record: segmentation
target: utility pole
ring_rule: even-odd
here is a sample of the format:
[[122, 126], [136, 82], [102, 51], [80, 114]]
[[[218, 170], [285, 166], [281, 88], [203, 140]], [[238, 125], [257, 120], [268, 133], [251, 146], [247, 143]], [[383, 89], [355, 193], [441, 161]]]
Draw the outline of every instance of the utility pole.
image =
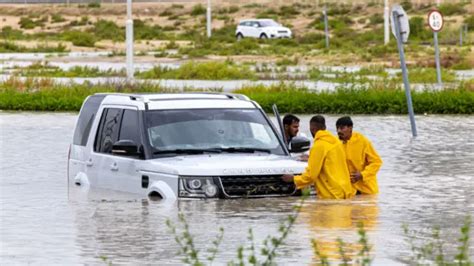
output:
[[386, 46], [389, 42], [389, 35], [390, 37], [389, 28], [389, 2], [388, 0], [384, 0], [384, 43]]
[[329, 47], [329, 39], [328, 26], [327, 9], [326, 4], [323, 9], [324, 22], [325, 32], [325, 37], [326, 49], [330, 48]]
[[210, 38], [212, 34], [211, 29], [211, 0], [208, 0], [207, 3], [207, 37]]
[[127, 82], [132, 82], [134, 77], [133, 58], [134, 49], [133, 48], [133, 29], [132, 8], [132, 0], [127, 0], [127, 10], [126, 31], [126, 66], [127, 78]]

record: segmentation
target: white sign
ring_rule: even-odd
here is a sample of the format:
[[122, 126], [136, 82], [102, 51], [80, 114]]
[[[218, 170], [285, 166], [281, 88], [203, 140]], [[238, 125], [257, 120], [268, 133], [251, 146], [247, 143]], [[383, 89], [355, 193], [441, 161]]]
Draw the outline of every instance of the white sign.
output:
[[437, 10], [432, 10], [428, 15], [428, 24], [431, 29], [435, 32], [439, 32], [443, 27], [444, 23], [442, 14]]
[[393, 21], [393, 17], [395, 12], [396, 14], [400, 24], [400, 33], [402, 38], [402, 42], [405, 43], [408, 41], [408, 37], [410, 32], [409, 21], [409, 19], [407, 15], [402, 6], [398, 5], [399, 4], [394, 4], [390, 13], [391, 26], [392, 32], [396, 39], [398, 39], [398, 37], [395, 30], [395, 25], [396, 21]]

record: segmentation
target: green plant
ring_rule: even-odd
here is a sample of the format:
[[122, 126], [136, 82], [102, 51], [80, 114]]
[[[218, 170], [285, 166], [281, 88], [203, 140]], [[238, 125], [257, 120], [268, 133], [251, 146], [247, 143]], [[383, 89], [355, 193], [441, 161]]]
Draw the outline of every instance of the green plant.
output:
[[51, 15], [52, 24], [53, 23], [60, 23], [66, 21], [61, 15], [56, 13], [56, 14]]
[[94, 27], [92, 31], [95, 37], [99, 39], [104, 39], [116, 41], [124, 41], [124, 37], [125, 33], [123, 28], [122, 30], [117, 24], [112, 21], [111, 21], [100, 19], [94, 25]]
[[191, 16], [197, 16], [206, 14], [206, 9], [202, 4], [198, 4], [198, 5], [193, 6], [191, 12]]
[[402, 226], [406, 240], [410, 246], [412, 254], [411, 261], [419, 265], [433, 264], [440, 265], [451, 265], [468, 266], [472, 265], [469, 254], [469, 235], [471, 224], [471, 217], [467, 216], [463, 225], [460, 230], [462, 235], [458, 239], [459, 245], [457, 248], [457, 254], [450, 256], [444, 249], [444, 242], [441, 238], [441, 231], [438, 226], [432, 229], [431, 239], [422, 241], [416, 238], [417, 232], [410, 230], [407, 224]]
[[94, 47], [96, 40], [95, 36], [93, 34], [86, 32], [79, 31], [73, 30], [75, 31], [67, 31], [62, 34], [64, 40], [72, 42], [74, 46]]
[[440, 12], [445, 16], [449, 16], [458, 14], [462, 14], [466, 13], [466, 11], [462, 5], [455, 3], [444, 3], [439, 6], [439, 8]]

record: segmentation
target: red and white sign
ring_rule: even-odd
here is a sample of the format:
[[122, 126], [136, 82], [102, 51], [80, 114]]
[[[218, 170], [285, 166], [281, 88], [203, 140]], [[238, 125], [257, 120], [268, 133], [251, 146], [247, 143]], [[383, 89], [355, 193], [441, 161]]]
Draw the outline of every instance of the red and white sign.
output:
[[443, 27], [444, 23], [442, 14], [437, 10], [432, 10], [428, 15], [428, 24], [431, 29], [435, 32], [439, 32]]

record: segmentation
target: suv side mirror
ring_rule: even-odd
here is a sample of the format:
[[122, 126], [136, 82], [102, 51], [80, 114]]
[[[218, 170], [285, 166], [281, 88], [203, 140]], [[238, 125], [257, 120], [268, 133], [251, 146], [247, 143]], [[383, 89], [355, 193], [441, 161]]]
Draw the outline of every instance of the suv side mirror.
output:
[[137, 156], [141, 154], [138, 149], [138, 146], [134, 141], [130, 140], [120, 140], [116, 142], [115, 142], [112, 147], [112, 154], [126, 156]]
[[289, 151], [293, 153], [299, 153], [307, 151], [310, 147], [310, 141], [308, 138], [300, 136], [294, 136], [289, 144]]

